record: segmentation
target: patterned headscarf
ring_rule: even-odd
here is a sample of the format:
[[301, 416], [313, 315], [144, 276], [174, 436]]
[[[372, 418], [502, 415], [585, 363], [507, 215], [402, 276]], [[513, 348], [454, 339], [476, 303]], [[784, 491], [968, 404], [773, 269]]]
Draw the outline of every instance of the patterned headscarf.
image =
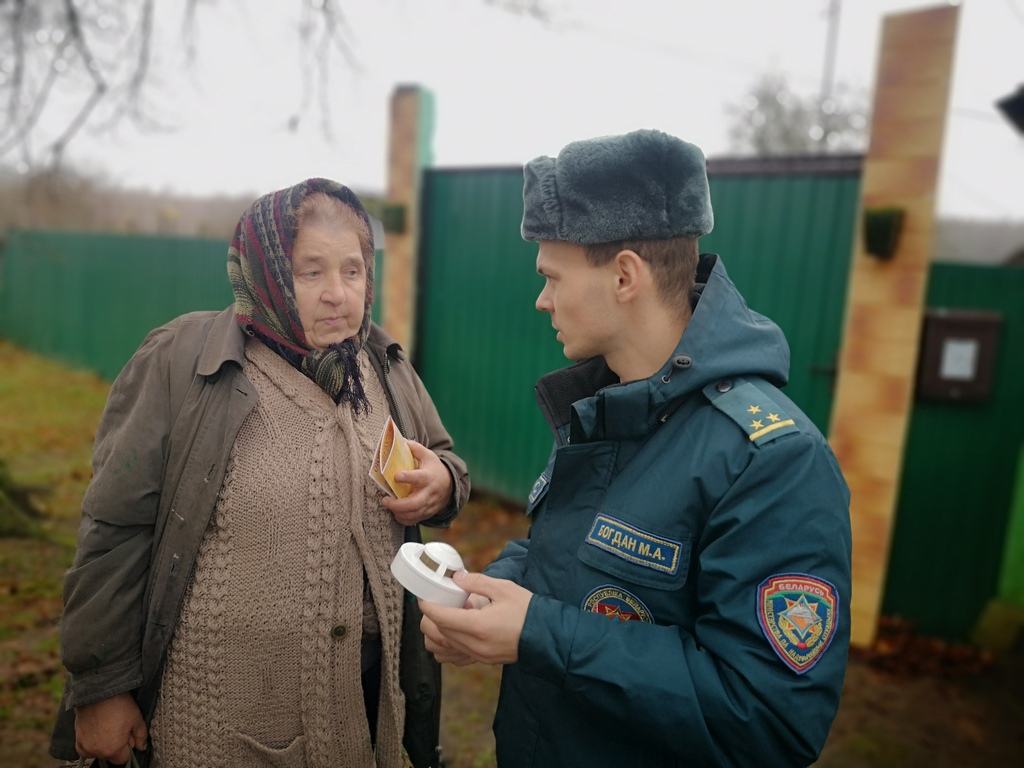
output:
[[297, 230], [297, 212], [303, 199], [312, 193], [323, 192], [339, 200], [354, 211], [366, 222], [372, 251], [372, 230], [367, 212], [355, 194], [345, 186], [327, 179], [314, 178], [259, 198], [241, 217], [228, 251], [228, 275], [234, 293], [236, 320], [246, 333], [257, 336], [329, 394], [338, 403], [347, 401], [357, 410], [365, 411], [368, 407], [362, 384], [357, 356], [369, 333], [373, 292], [373, 258], [367, 259], [367, 280], [363, 321], [356, 335], [326, 349], [311, 349], [302, 326], [295, 298], [291, 259]]

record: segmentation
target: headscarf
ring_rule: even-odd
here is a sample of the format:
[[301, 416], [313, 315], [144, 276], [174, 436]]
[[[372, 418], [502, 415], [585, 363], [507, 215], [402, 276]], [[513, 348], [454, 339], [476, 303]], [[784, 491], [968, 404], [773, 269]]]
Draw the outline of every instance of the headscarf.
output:
[[363, 322], [356, 335], [325, 349], [311, 349], [302, 326], [295, 297], [292, 268], [292, 253], [298, 226], [297, 213], [302, 200], [310, 194], [322, 192], [334, 197], [353, 210], [366, 222], [372, 251], [373, 239], [369, 216], [356, 195], [346, 186], [326, 179], [312, 178], [293, 186], [261, 197], [241, 216], [228, 252], [228, 275], [234, 293], [236, 321], [247, 334], [256, 336], [318, 385], [338, 403], [346, 401], [357, 411], [368, 409], [357, 357], [369, 334], [373, 291], [373, 258], [368, 260]]

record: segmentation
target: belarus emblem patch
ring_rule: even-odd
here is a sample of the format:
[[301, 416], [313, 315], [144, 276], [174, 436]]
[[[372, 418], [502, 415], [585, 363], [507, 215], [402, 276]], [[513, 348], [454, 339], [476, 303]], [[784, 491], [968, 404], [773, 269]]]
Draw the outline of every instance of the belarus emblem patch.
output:
[[818, 662], [834, 636], [839, 598], [835, 587], [825, 580], [802, 574], [780, 574], [768, 578], [759, 586], [757, 606], [759, 623], [771, 646], [783, 661], [799, 675], [810, 669]]
[[634, 595], [618, 587], [610, 585], [605, 585], [594, 590], [587, 595], [582, 604], [583, 610], [604, 615], [618, 622], [632, 621], [638, 620], [653, 624], [651, 615], [645, 604]]

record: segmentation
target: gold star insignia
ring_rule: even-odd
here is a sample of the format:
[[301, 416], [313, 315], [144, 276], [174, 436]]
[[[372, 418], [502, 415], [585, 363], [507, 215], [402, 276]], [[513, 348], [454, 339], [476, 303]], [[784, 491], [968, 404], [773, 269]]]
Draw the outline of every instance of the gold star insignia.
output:
[[768, 419], [772, 422], [776, 422], [780, 420], [780, 418], [777, 414], [769, 413], [768, 415]]
[[752, 414], [756, 414], [760, 412], [761, 410], [759, 406], [757, 405], [752, 405], [751, 407], [746, 410]]
[[753, 429], [759, 429], [763, 428], [763, 425], [761, 420], [755, 420], [751, 423], [750, 428]]

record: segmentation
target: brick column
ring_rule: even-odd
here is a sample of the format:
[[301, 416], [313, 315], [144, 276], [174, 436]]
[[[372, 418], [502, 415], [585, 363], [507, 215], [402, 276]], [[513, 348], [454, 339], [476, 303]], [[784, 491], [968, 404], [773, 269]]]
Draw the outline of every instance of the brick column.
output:
[[[931, 264], [935, 194], [945, 124], [959, 7], [944, 6], [892, 15], [884, 18], [869, 147], [864, 166], [857, 232], [853, 249], [844, 334], [829, 438], [852, 492], [853, 560], [852, 643], [868, 646], [874, 639], [885, 586], [892, 527], [896, 509], [908, 423], [913, 406], [913, 395], [927, 282]], [[905, 209], [902, 233], [894, 255], [886, 261], [867, 254], [863, 238], [863, 211], [880, 206]]]
[[381, 289], [383, 301], [381, 316], [382, 327], [402, 345], [410, 355], [415, 339], [417, 302], [420, 188], [423, 169], [432, 163], [431, 146], [433, 123], [433, 98], [429, 92], [418, 86], [399, 86], [392, 95], [389, 139], [387, 204], [390, 221], [385, 220], [385, 243]]

